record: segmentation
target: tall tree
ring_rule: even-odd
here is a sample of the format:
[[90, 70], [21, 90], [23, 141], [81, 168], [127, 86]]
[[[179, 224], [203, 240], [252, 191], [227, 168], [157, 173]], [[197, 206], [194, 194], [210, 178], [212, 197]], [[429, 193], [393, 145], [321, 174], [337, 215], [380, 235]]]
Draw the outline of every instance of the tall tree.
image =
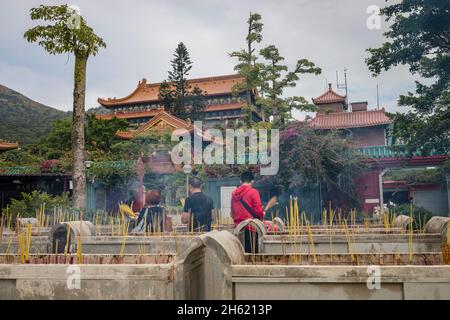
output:
[[287, 191], [294, 187], [312, 186], [320, 182], [326, 185], [330, 195], [340, 205], [351, 208], [357, 205], [358, 200], [353, 177], [368, 168], [363, 156], [357, 153], [349, 141], [341, 136], [336, 132], [318, 132], [303, 122], [296, 121], [288, 124], [286, 128], [280, 132], [280, 169], [277, 175], [269, 176], [269, 181]]
[[187, 112], [186, 108], [187, 104], [187, 100], [190, 92], [190, 86], [187, 77], [192, 67], [192, 62], [190, 58], [189, 53], [185, 45], [181, 41], [177, 47], [174, 54], [174, 59], [171, 61], [172, 71], [169, 71], [168, 80], [173, 84], [174, 90], [174, 101], [175, 107], [173, 112], [175, 116], [179, 116], [184, 117]]
[[116, 136], [116, 132], [126, 130], [128, 127], [128, 122], [123, 119], [114, 118], [110, 120], [99, 119], [98, 120], [94, 114], [88, 114], [87, 117], [85, 134], [86, 136], [87, 149], [98, 151], [102, 153], [107, 154], [111, 152], [111, 148], [115, 142], [120, 142], [120, 139]]
[[300, 96], [295, 96], [286, 98], [282, 96], [285, 88], [296, 86], [296, 81], [299, 80], [299, 74], [311, 73], [316, 75], [321, 73], [321, 69], [315, 66], [315, 64], [306, 59], [298, 60], [294, 71], [288, 71], [288, 66], [281, 64], [285, 58], [280, 55], [278, 50], [274, 45], [270, 45], [260, 50], [260, 55], [268, 62], [261, 67], [261, 79], [260, 98], [258, 98], [258, 102], [262, 107], [261, 111], [264, 119], [269, 116], [274, 116], [274, 125], [284, 125], [291, 117], [291, 110], [296, 109], [307, 111], [312, 111], [315, 107]]
[[235, 51], [229, 54], [230, 57], [237, 58], [238, 63], [234, 68], [238, 73], [243, 76], [245, 80], [244, 83], [239, 83], [234, 87], [234, 91], [238, 91], [246, 90], [246, 106], [243, 107], [247, 113], [247, 121], [249, 125], [251, 122], [252, 111], [255, 107], [252, 98], [252, 92], [257, 88], [260, 83], [260, 70], [261, 64], [257, 63], [257, 56], [255, 53], [256, 48], [254, 46], [262, 41], [262, 29], [263, 25], [261, 21], [261, 15], [257, 13], [250, 13], [249, 17], [247, 21], [248, 27], [246, 39], [246, 49], [242, 49], [239, 51]]
[[160, 84], [159, 88], [159, 92], [158, 97], [160, 101], [164, 107], [166, 111], [172, 114], [174, 114], [174, 109], [175, 103], [174, 92], [171, 88], [169, 83], [165, 80]]
[[406, 113], [402, 114], [398, 113], [395, 118], [394, 136], [407, 145], [410, 152], [420, 150], [424, 155], [433, 150], [444, 153], [450, 150], [450, 27], [450, 0], [404, 0], [399, 3], [390, 5], [382, 9], [381, 13], [386, 16], [386, 21], [393, 21], [388, 31], [383, 34], [389, 40], [380, 47], [367, 49], [371, 56], [365, 61], [375, 76], [398, 65], [408, 65], [411, 73], [417, 74], [428, 81], [427, 85], [416, 80], [416, 93], [409, 92], [399, 97], [399, 105], [412, 108]]
[[42, 5], [30, 10], [30, 16], [32, 20], [41, 20], [54, 23], [53, 24], [41, 25], [32, 28], [25, 32], [24, 37], [29, 42], [36, 42], [46, 50], [49, 54], [61, 54], [66, 53], [73, 54], [75, 58], [74, 77], [73, 106], [73, 136], [72, 134], [74, 162], [72, 179], [73, 181], [73, 199], [75, 208], [84, 208], [86, 205], [86, 189], [85, 166], [84, 162], [85, 156], [85, 139], [84, 134], [86, 78], [87, 62], [90, 55], [96, 55], [100, 48], [107, 47], [102, 38], [96, 35], [91, 27], [87, 25], [84, 19], [66, 5], [54, 6], [46, 6]]
[[190, 95], [189, 117], [192, 121], [201, 120], [203, 119], [203, 111], [205, 110], [206, 106], [206, 92], [205, 92], [197, 86], [196, 86], [191, 90]]

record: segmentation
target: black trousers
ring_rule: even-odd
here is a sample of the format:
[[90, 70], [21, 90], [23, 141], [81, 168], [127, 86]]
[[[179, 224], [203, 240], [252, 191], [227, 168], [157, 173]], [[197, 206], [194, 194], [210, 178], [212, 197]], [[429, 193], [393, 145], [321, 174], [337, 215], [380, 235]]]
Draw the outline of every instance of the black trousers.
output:
[[259, 248], [258, 233], [247, 229], [245, 229], [244, 236], [244, 248], [246, 253], [259, 253]]

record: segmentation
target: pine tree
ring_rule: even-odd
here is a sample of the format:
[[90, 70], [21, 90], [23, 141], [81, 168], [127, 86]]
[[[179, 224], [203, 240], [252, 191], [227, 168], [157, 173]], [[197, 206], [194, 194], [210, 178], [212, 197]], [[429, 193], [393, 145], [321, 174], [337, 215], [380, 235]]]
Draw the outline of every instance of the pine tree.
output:
[[285, 58], [280, 55], [278, 50], [274, 45], [270, 45], [260, 50], [260, 54], [266, 62], [261, 69], [260, 76], [261, 80], [260, 93], [260, 97], [257, 102], [262, 106], [261, 110], [264, 119], [269, 116], [274, 116], [274, 123], [278, 125], [284, 125], [291, 117], [291, 110], [298, 109], [305, 111], [311, 111], [315, 108], [302, 97], [296, 96], [286, 98], [282, 96], [285, 88], [296, 86], [296, 81], [299, 80], [299, 74], [311, 73], [316, 75], [321, 73], [321, 69], [315, 66], [315, 64], [306, 59], [298, 60], [294, 71], [288, 71], [288, 67], [282, 64]]
[[247, 20], [248, 28], [246, 39], [246, 44], [247, 48], [239, 51], [235, 51], [229, 54], [230, 57], [238, 59], [238, 63], [234, 69], [245, 78], [244, 83], [237, 84], [233, 89], [238, 92], [244, 90], [246, 91], [246, 105], [244, 106], [244, 110], [247, 114], [246, 122], [251, 125], [251, 117], [253, 109], [255, 109], [254, 102], [252, 99], [252, 92], [258, 87], [260, 78], [260, 69], [261, 65], [257, 62], [257, 55], [254, 53], [255, 51], [254, 45], [262, 41], [262, 29], [263, 25], [261, 22], [261, 15], [250, 12], [249, 19]]
[[188, 99], [190, 92], [190, 86], [187, 77], [192, 67], [192, 62], [190, 58], [189, 53], [185, 45], [181, 41], [177, 47], [174, 54], [174, 58], [175, 59], [171, 60], [172, 71], [167, 72], [169, 73], [168, 80], [172, 83], [174, 88], [173, 92], [174, 102], [174, 106], [173, 115], [180, 117], [185, 117], [187, 113], [187, 105]]
[[190, 98], [189, 117], [192, 121], [201, 120], [203, 119], [203, 111], [205, 110], [206, 106], [206, 92], [205, 92], [197, 86], [195, 86], [190, 93]]
[[170, 86], [170, 84], [165, 80], [160, 84], [159, 88], [159, 92], [158, 97], [160, 101], [164, 107], [165, 111], [170, 112], [168, 113], [174, 114], [175, 108], [175, 102], [174, 93]]

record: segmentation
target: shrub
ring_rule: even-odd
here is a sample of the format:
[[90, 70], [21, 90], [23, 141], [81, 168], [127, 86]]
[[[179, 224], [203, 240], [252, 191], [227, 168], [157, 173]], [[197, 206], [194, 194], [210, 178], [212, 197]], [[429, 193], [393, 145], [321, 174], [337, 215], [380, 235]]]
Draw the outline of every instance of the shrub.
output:
[[[434, 214], [431, 212], [422, 207], [419, 207], [414, 205], [412, 206], [413, 214], [413, 228], [416, 230], [422, 229], [425, 224]], [[395, 213], [397, 216], [400, 215], [405, 215], [410, 216], [410, 211], [411, 209], [409, 204], [402, 204], [395, 208]]]
[[53, 196], [43, 192], [36, 190], [30, 193], [21, 193], [22, 198], [21, 200], [13, 199], [10, 205], [10, 212], [14, 222], [17, 217], [22, 217], [26, 218], [31, 217], [36, 217], [36, 211], [40, 209], [42, 205], [45, 205], [45, 213], [48, 214], [52, 212], [55, 208], [70, 209], [70, 200], [67, 192], [59, 196]]

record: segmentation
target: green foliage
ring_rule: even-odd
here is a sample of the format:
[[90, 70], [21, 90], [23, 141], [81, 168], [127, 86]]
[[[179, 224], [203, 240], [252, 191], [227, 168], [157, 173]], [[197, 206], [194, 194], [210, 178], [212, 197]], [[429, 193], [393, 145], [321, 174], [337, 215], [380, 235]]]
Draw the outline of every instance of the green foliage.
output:
[[188, 110], [188, 115], [189, 117], [192, 121], [201, 120], [203, 119], [203, 110], [205, 110], [206, 106], [206, 93], [197, 86], [195, 86], [190, 93], [190, 98], [189, 100], [190, 106]]
[[[47, 137], [37, 143], [28, 145], [18, 150], [13, 150], [6, 152], [0, 154], [0, 160], [3, 166], [34, 166], [39, 167], [44, 161], [57, 159], [60, 160], [59, 167], [63, 173], [72, 171], [72, 146], [71, 142], [72, 128], [72, 121], [69, 117], [55, 121], [51, 130]], [[128, 126], [127, 122], [121, 119], [114, 119], [110, 120], [96, 119], [94, 115], [88, 114], [86, 117], [85, 136], [86, 142], [86, 160], [95, 161], [101, 161], [124, 160], [135, 158], [143, 152], [144, 147], [139, 144], [142, 141], [124, 141], [116, 137], [115, 133], [119, 130], [124, 130]]]
[[30, 29], [24, 33], [24, 38], [29, 42], [38, 42], [45, 50], [51, 54], [73, 53], [76, 55], [87, 57], [90, 55], [96, 55], [100, 48], [107, 47], [102, 38], [98, 37], [94, 32], [92, 28], [87, 25], [83, 17], [80, 17], [80, 27], [76, 28], [70, 27], [71, 18], [74, 12], [67, 5], [51, 6], [42, 5], [30, 10], [30, 16], [32, 20], [42, 20], [48, 22], [52, 22], [55, 24], [40, 25]]
[[287, 97], [283, 97], [284, 89], [291, 87], [295, 87], [296, 83], [299, 79], [299, 74], [311, 73], [316, 75], [321, 73], [321, 69], [315, 66], [315, 64], [306, 59], [298, 60], [294, 71], [288, 71], [288, 67], [280, 63], [286, 58], [280, 56], [279, 51], [274, 45], [270, 45], [260, 50], [260, 55], [265, 59], [266, 63], [262, 67], [260, 75], [262, 82], [260, 88], [260, 97], [257, 101], [262, 107], [263, 118], [274, 117], [274, 123], [278, 125], [283, 125], [292, 117], [291, 112], [294, 108], [304, 111], [315, 111], [315, 106], [307, 102], [305, 98], [298, 96]]
[[158, 95], [166, 111], [182, 119], [190, 118], [193, 121], [202, 119], [202, 112], [206, 106], [206, 93], [197, 86], [193, 88], [190, 85], [187, 76], [188, 76], [193, 64], [190, 58], [189, 53], [185, 45], [181, 41], [177, 47], [174, 54], [174, 58], [171, 62], [172, 70], [168, 72], [168, 81], [164, 79], [159, 88], [159, 93]]
[[11, 150], [0, 154], [0, 166], [6, 167], [11, 166], [35, 166], [39, 164], [42, 158], [29, 153], [26, 149], [22, 148], [22, 149]]
[[257, 62], [258, 56], [254, 53], [255, 49], [254, 46], [262, 41], [262, 29], [263, 25], [261, 22], [261, 15], [251, 12], [247, 21], [248, 27], [246, 38], [246, 49], [243, 49], [229, 53], [229, 56], [238, 60], [238, 64], [233, 68], [246, 80], [242, 83], [238, 83], [233, 87], [233, 91], [236, 95], [239, 92], [246, 91], [246, 98], [247, 102], [243, 112], [246, 114], [246, 123], [251, 124], [252, 111], [255, 110], [254, 102], [251, 97], [251, 93], [255, 91], [260, 84], [260, 70], [262, 66], [261, 64]]
[[51, 149], [58, 149], [62, 151], [70, 151], [72, 148], [72, 132], [73, 128], [72, 123], [72, 118], [66, 118], [55, 122], [50, 133], [42, 144]]
[[109, 162], [103, 162], [99, 163], [93, 162], [87, 171], [87, 178], [92, 182], [99, 182], [108, 188], [127, 188], [132, 183], [136, 177], [136, 166], [134, 161], [122, 161], [117, 163]]
[[[234, 69], [245, 78], [245, 82], [236, 84], [233, 88], [235, 95], [239, 92], [246, 91], [247, 95], [247, 104], [242, 108], [246, 116], [246, 124], [251, 126], [251, 117], [253, 111], [257, 111], [262, 115], [263, 121], [268, 121], [270, 116], [274, 116], [274, 122], [277, 126], [284, 125], [291, 117], [291, 111], [294, 109], [309, 111], [315, 110], [315, 107], [309, 103], [304, 98], [299, 96], [287, 97], [283, 95], [285, 89], [291, 87], [295, 87], [300, 74], [310, 73], [316, 75], [321, 73], [321, 69], [315, 66], [315, 64], [306, 59], [298, 60], [294, 69], [289, 71], [287, 66], [282, 64], [284, 58], [279, 54], [279, 50], [273, 45], [267, 46], [259, 51], [259, 55], [255, 54], [256, 49], [254, 46], [262, 41], [262, 29], [261, 16], [255, 13], [251, 13], [247, 22], [248, 26], [246, 41], [247, 48], [239, 51], [235, 51], [229, 54], [231, 58], [237, 58], [238, 62]], [[256, 102], [251, 99], [251, 93], [256, 91], [257, 89], [260, 95], [256, 97]], [[265, 62], [259, 62], [261, 57]]]
[[187, 98], [189, 94], [190, 90], [190, 86], [187, 77], [192, 67], [192, 62], [190, 58], [189, 53], [185, 45], [181, 41], [177, 47], [174, 54], [174, 58], [171, 62], [172, 70], [168, 72], [168, 80], [173, 84], [174, 88], [173, 92], [174, 102], [174, 107], [173, 114], [178, 117], [185, 118], [187, 111]]
[[388, 70], [398, 65], [408, 65], [410, 72], [428, 80], [432, 84], [428, 85], [416, 81], [416, 92], [400, 96], [399, 105], [412, 108], [405, 114], [398, 113], [395, 118], [394, 136], [402, 143], [407, 143], [409, 152], [420, 151], [425, 155], [433, 150], [444, 153], [450, 150], [450, 86], [450, 31], [450, 2], [446, 0], [404, 0], [399, 3], [389, 5], [381, 10], [382, 14], [386, 16], [386, 21], [393, 20], [390, 29], [383, 35], [389, 40], [380, 47], [368, 49], [371, 55], [366, 62], [373, 74], [378, 75], [384, 70]]
[[11, 141], [16, 141], [20, 143], [21, 147], [37, 142], [48, 134], [51, 130], [52, 125], [54, 121], [63, 118], [67, 117], [71, 114], [41, 104], [34, 101], [13, 90], [0, 85], [0, 117], [1, 121], [0, 132], [0, 138]]
[[411, 216], [411, 210], [412, 208], [413, 224], [413, 228], [414, 230], [418, 230], [422, 229], [425, 224], [434, 214], [431, 212], [422, 207], [420, 207], [413, 205], [407, 204], [403, 204], [393, 208], [394, 212], [397, 216], [402, 215]]
[[41, 209], [42, 206], [45, 205], [45, 213], [48, 214], [53, 213], [53, 210], [62, 208], [61, 209], [65, 210], [70, 208], [70, 202], [68, 194], [63, 194], [59, 196], [53, 196], [36, 190], [30, 193], [21, 193], [21, 200], [12, 199], [11, 203], [9, 208], [12, 215], [14, 221], [19, 217], [23, 218], [32, 217], [36, 217], [36, 211]]
[[307, 124], [300, 122], [293, 122], [288, 125], [287, 128], [280, 133], [280, 169], [278, 175], [271, 178], [274, 183], [286, 191], [293, 188], [314, 185], [318, 183], [325, 183], [330, 193], [339, 193], [347, 198], [347, 203], [353, 205], [357, 205], [357, 199], [355, 187], [353, 181], [353, 177], [365, 169], [365, 163], [362, 156], [358, 155], [352, 148], [350, 142], [342, 138], [335, 132], [317, 132], [307, 126]]
[[171, 88], [169, 83], [165, 80], [160, 84], [158, 97], [167, 112], [174, 114], [175, 101], [174, 92]]
[[408, 184], [434, 183], [445, 183], [445, 174], [442, 169], [417, 169], [413, 170], [402, 170], [388, 171], [385, 175], [383, 179], [385, 180], [404, 181]]
[[128, 128], [128, 124], [126, 120], [114, 118], [110, 120], [97, 119], [94, 114], [89, 114], [91, 115], [87, 115], [86, 135], [87, 149], [90, 150], [98, 150], [102, 152], [107, 153], [111, 152], [111, 148], [114, 143], [118, 143], [120, 140], [115, 135], [117, 131], [123, 131]]
[[185, 191], [184, 191], [186, 187], [185, 183], [186, 175], [182, 172], [176, 172], [174, 173], [165, 175], [153, 174], [148, 174], [145, 176], [144, 183], [146, 190], [156, 189], [161, 190], [161, 192], [166, 201], [166, 204], [172, 204], [178, 206], [180, 203], [175, 202], [178, 198], [180, 191], [182, 190], [181, 196], [185, 198]]

